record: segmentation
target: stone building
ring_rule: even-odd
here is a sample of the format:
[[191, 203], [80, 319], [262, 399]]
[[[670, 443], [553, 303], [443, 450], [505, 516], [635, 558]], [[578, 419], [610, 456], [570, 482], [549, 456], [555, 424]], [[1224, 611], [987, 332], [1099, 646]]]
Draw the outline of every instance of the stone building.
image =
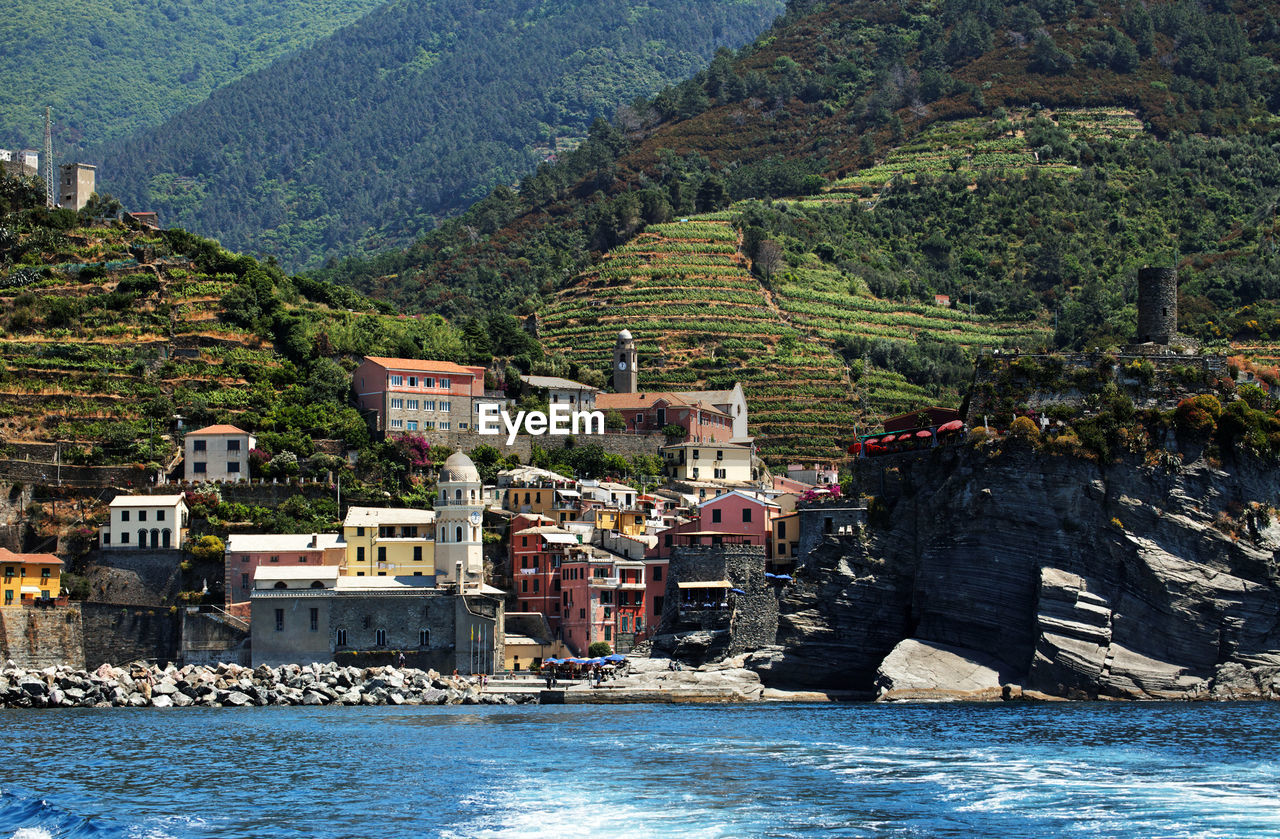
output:
[[655, 646], [688, 658], [712, 660], [774, 644], [778, 625], [778, 584], [765, 577], [765, 546], [745, 544], [731, 537], [693, 533], [680, 535], [668, 567], [661, 624]]
[[617, 335], [613, 356], [613, 385], [616, 393], [634, 393], [638, 391], [637, 352], [634, 340], [629, 330], [624, 329]]
[[78, 211], [86, 205], [96, 189], [96, 166], [84, 163], [69, 163], [61, 165], [57, 193], [60, 206]]
[[504, 660], [504, 609], [501, 592], [486, 587], [463, 595], [450, 588], [436, 588], [428, 577], [342, 577], [334, 566], [260, 568], [252, 595], [252, 665], [338, 661], [344, 664], [395, 664], [402, 653], [408, 666], [467, 674], [499, 670]]
[[798, 543], [794, 546], [792, 559], [798, 564], [803, 564], [808, 554], [828, 535], [848, 534], [856, 532], [867, 524], [867, 508], [849, 499], [835, 499], [800, 503], [797, 508]]
[[1138, 323], [1136, 343], [1172, 344], [1177, 331], [1177, 279], [1176, 268], [1156, 267], [1144, 267], [1138, 271]]

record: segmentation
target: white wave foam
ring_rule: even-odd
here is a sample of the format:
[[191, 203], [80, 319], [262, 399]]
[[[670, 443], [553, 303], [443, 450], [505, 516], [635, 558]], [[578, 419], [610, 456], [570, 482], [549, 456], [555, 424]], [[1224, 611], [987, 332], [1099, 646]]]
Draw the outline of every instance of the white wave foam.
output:
[[53, 839], [52, 834], [47, 830], [41, 827], [23, 827], [14, 832], [10, 839]]

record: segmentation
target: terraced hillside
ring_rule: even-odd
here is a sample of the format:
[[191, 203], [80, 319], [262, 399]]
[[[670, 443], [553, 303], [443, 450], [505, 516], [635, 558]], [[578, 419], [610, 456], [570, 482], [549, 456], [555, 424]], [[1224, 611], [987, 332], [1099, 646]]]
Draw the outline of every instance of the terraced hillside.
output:
[[828, 348], [788, 324], [768, 293], [750, 273], [729, 213], [716, 213], [651, 227], [627, 245], [615, 250], [561, 293], [541, 313], [541, 334], [548, 349], [564, 352], [575, 360], [606, 369], [617, 332], [626, 327], [635, 336], [640, 354], [639, 379], [643, 389], [717, 389], [739, 381], [744, 385], [761, 453], [772, 463], [795, 457], [833, 457], [852, 434], [852, 406], [847, 371]]
[[368, 432], [357, 412], [346, 404], [350, 359], [360, 354], [423, 343], [435, 328], [448, 333], [447, 325], [367, 311], [370, 304], [350, 292], [318, 284], [296, 286], [276, 270], [179, 231], [156, 231], [107, 221], [84, 227], [70, 211], [34, 211], [0, 218], [0, 382], [0, 457], [26, 457], [47, 462], [59, 451], [61, 462], [88, 466], [169, 464], [178, 452], [174, 415], [191, 424], [227, 421], [261, 433], [265, 448], [309, 457], [316, 438], [344, 438], [350, 446], [368, 442]]

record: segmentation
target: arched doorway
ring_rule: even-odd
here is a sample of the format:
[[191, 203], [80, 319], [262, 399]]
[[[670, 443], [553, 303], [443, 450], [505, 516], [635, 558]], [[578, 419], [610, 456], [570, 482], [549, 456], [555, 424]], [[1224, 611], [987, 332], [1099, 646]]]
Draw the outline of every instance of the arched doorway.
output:
[[140, 528], [137, 532], [137, 544], [140, 549], [145, 549], [147, 546], [147, 530]]
[[167, 528], [161, 531], [162, 547], [168, 549], [172, 547], [171, 536], [171, 531]]
[[156, 549], [160, 547], [159, 529], [152, 529], [150, 532], [150, 545], [152, 549]]

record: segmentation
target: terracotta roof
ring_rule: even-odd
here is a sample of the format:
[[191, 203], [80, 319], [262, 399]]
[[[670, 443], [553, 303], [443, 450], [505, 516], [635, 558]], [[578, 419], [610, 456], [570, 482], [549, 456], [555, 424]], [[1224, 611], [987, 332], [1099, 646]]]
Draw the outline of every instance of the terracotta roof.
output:
[[411, 359], [366, 356], [365, 359], [389, 369], [422, 371], [440, 373], [461, 374], [473, 376], [479, 375], [475, 369], [468, 368], [451, 362]]
[[222, 424], [213, 425], [194, 431], [188, 432], [188, 436], [195, 434], [245, 434], [249, 433], [232, 425]]
[[0, 563], [27, 564], [55, 564], [60, 566], [64, 564], [62, 560], [51, 554], [18, 554], [4, 548], [0, 548]]
[[730, 415], [716, 408], [709, 402], [701, 400], [690, 400], [684, 395], [674, 392], [644, 392], [640, 393], [599, 393], [596, 398], [596, 408], [602, 410], [647, 409], [657, 402], [665, 400], [669, 405], [684, 407], [700, 407], [703, 412], [730, 418]]

